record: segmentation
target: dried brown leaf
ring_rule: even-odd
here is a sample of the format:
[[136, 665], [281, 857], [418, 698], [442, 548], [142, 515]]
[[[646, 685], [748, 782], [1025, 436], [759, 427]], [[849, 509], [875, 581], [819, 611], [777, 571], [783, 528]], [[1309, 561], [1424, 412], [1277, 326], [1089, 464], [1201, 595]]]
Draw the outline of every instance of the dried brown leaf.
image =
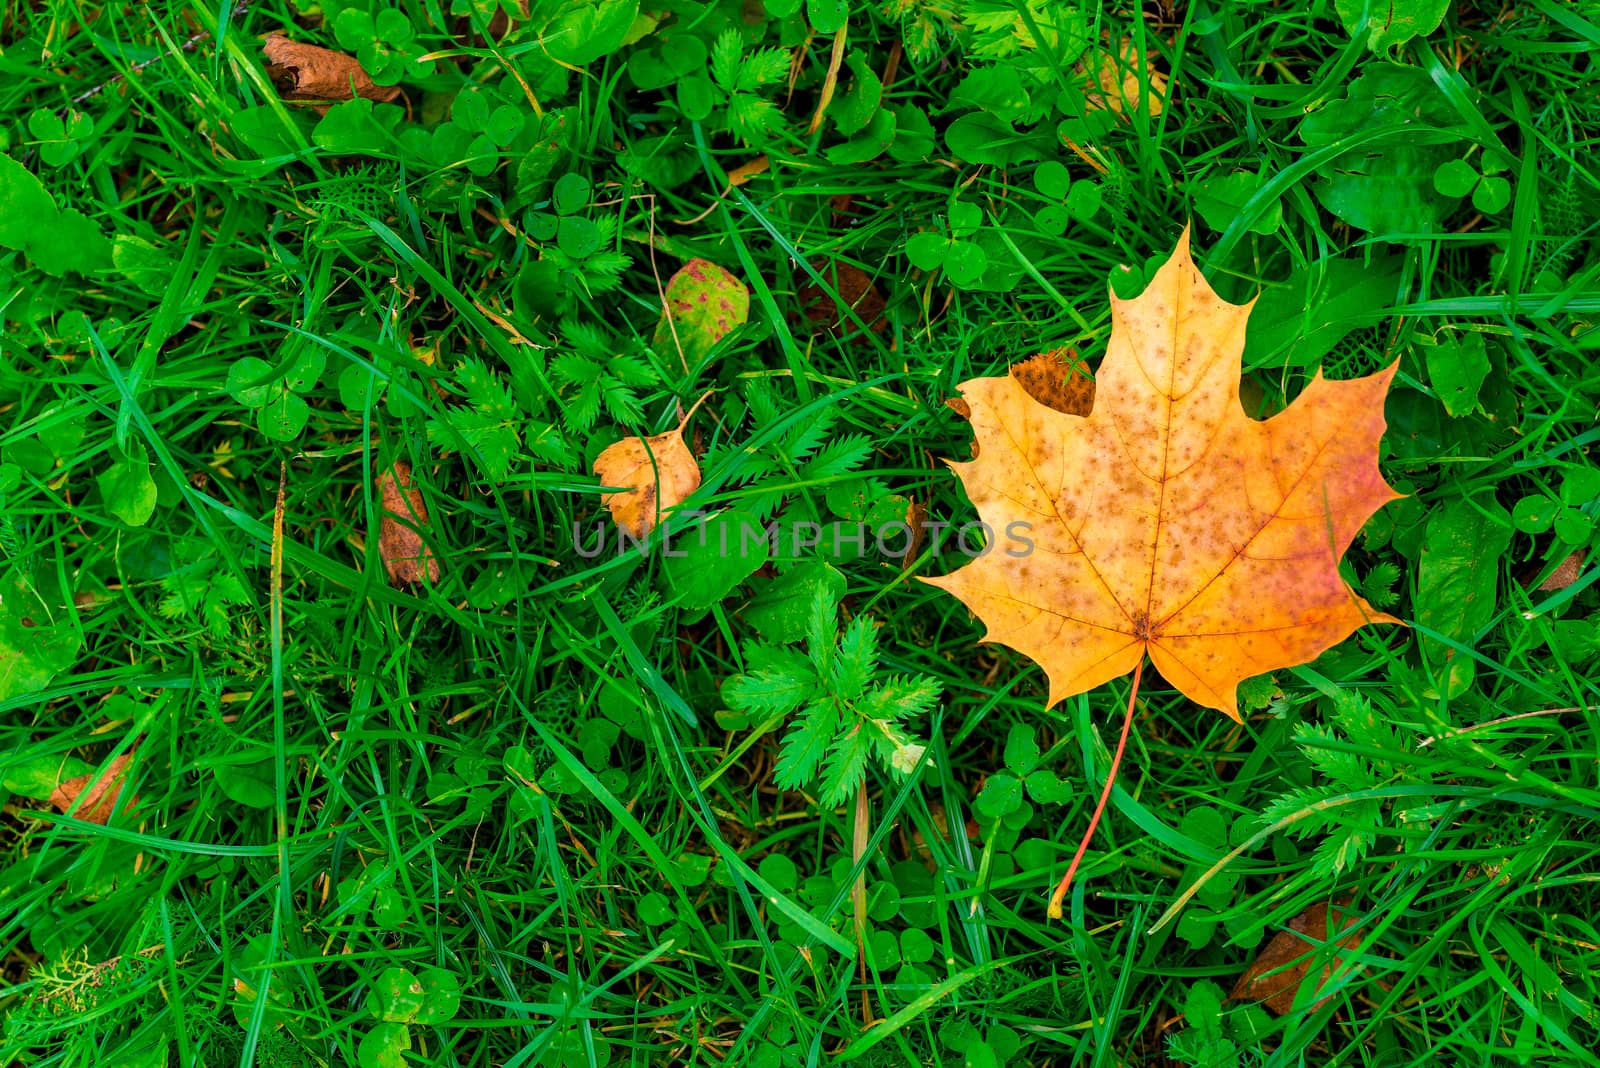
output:
[[380, 471], [376, 477], [380, 498], [379, 554], [392, 585], [436, 583], [440, 576], [440, 568], [436, 557], [418, 532], [428, 527], [429, 517], [423, 497], [413, 481], [411, 464], [397, 459], [389, 470]]
[[[1230, 994], [1230, 999], [1257, 1001], [1276, 1014], [1281, 1015], [1290, 1011], [1315, 959], [1326, 960], [1315, 985], [1318, 992], [1343, 959], [1341, 953], [1322, 958], [1317, 952], [1318, 944], [1327, 942], [1330, 914], [1336, 914], [1340, 930], [1354, 925], [1355, 917], [1340, 906], [1330, 903], [1319, 903], [1309, 907], [1290, 921], [1289, 930], [1281, 931], [1262, 948], [1254, 961], [1241, 976]], [[1340, 940], [1339, 947], [1354, 955], [1360, 948], [1363, 938], [1357, 932]], [[1324, 998], [1313, 1009], [1328, 1000]]]
[[379, 102], [394, 101], [400, 94], [399, 86], [377, 86], [354, 57], [317, 46], [291, 40], [277, 32], [268, 35], [262, 46], [269, 64], [269, 72], [283, 99], [293, 101], [345, 101], [358, 97]]
[[[126, 776], [132, 754], [123, 754], [112, 761], [97, 779], [93, 772], [61, 782], [50, 795], [49, 802], [63, 813], [69, 812], [75, 802], [80, 802], [74, 817], [92, 823], [105, 825], [111, 816]], [[131, 809], [137, 800], [137, 794], [123, 798], [123, 810]]]
[[1538, 586], [1538, 592], [1557, 592], [1570, 586], [1578, 579], [1586, 557], [1581, 549], [1569, 554], [1557, 567], [1543, 583]]
[[831, 286], [837, 298], [816, 282], [808, 282], [800, 287], [797, 294], [813, 333], [822, 332], [854, 334], [856, 329], [851, 310], [873, 333], [880, 333], [888, 326], [883, 316], [886, 302], [881, 292], [866, 273], [858, 267], [835, 260], [817, 260], [811, 265]]
[[1062, 347], [1039, 353], [1013, 366], [1009, 372], [1032, 398], [1049, 407], [1068, 414], [1086, 416], [1093, 409], [1095, 382], [1074, 348]]

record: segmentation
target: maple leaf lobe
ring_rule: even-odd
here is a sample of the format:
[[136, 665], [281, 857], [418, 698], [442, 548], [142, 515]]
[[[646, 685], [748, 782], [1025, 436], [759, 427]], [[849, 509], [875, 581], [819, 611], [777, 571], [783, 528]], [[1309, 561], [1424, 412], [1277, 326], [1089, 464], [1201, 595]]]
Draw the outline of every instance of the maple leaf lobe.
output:
[[925, 580], [956, 595], [989, 626], [984, 639], [1014, 647], [1046, 668], [1051, 705], [1133, 670], [1146, 653], [1168, 681], [1192, 699], [1238, 719], [1236, 684], [1252, 675], [1309, 661], [1366, 622], [1396, 622], [1353, 594], [1338, 574], [1338, 562], [1363, 522], [1396, 494], [1377, 470], [1377, 446], [1384, 430], [1383, 399], [1395, 368], [1342, 383], [1317, 377], [1287, 410], [1264, 422], [1248, 418], [1239, 401], [1241, 358], [1250, 305], [1232, 305], [1216, 295], [1189, 256], [1187, 230], [1173, 255], [1136, 299], [1111, 298], [1114, 330], [1096, 378], [1093, 406], [1082, 416], [1055, 411], [1034, 399], [1011, 374], [961, 384], [978, 448], [973, 461], [949, 464], [962, 480], [981, 519], [999, 533], [1017, 521], [1029, 523], [1033, 553], [1020, 557], [994, 550], [949, 575]]

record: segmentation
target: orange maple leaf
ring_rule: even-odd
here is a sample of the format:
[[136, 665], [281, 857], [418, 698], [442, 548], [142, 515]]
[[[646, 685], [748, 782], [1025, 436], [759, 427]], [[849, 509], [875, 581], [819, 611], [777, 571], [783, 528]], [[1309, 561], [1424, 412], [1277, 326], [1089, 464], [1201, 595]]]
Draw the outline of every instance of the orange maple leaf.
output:
[[989, 627], [983, 640], [1008, 645], [1038, 662], [1049, 675], [1049, 706], [1142, 666], [1146, 653], [1164, 678], [1192, 700], [1239, 719], [1235, 688], [1244, 678], [1311, 660], [1365, 623], [1398, 622], [1354, 594], [1338, 574], [1338, 561], [1364, 522], [1397, 494], [1378, 472], [1378, 444], [1385, 428], [1383, 400], [1396, 366], [1364, 378], [1334, 382], [1318, 376], [1285, 411], [1263, 422], [1247, 417], [1238, 398], [1248, 305], [1229, 304], [1216, 295], [1191, 259], [1187, 229], [1172, 256], [1137, 299], [1112, 299], [1113, 333], [1095, 380], [1093, 407], [1086, 416], [1066, 414], [1037, 402], [1013, 376], [973, 379], [961, 385], [979, 448], [973, 462], [952, 462], [982, 520], [998, 535], [1027, 522], [1031, 553], [998, 538], [990, 553], [946, 576], [924, 579], [960, 598]]

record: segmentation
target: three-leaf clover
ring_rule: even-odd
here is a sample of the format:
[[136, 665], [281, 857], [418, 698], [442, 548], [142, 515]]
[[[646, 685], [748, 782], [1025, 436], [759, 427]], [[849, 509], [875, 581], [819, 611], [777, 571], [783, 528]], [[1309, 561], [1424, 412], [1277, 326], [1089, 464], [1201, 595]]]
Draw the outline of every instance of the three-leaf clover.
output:
[[1459, 198], [1470, 193], [1473, 206], [1479, 212], [1487, 215], [1502, 211], [1511, 201], [1511, 187], [1509, 181], [1492, 172], [1498, 169], [1487, 156], [1482, 174], [1465, 159], [1450, 160], [1441, 164], [1433, 173], [1433, 187], [1443, 196]]
[[229, 371], [226, 388], [236, 401], [256, 411], [257, 424], [261, 431], [273, 440], [288, 441], [298, 435], [308, 421], [310, 408], [301, 395], [314, 388], [325, 367], [325, 357], [320, 349], [306, 348], [286, 365], [274, 366], [261, 358], [247, 356], [236, 361]]
[[1035, 214], [1035, 225], [1040, 232], [1052, 236], [1059, 236], [1065, 232], [1071, 220], [1082, 222], [1092, 219], [1099, 211], [1102, 201], [1102, 191], [1099, 183], [1081, 180], [1074, 182], [1065, 166], [1058, 161], [1048, 160], [1039, 165], [1033, 176], [1035, 187], [1042, 196], [1051, 202]]
[[906, 253], [913, 265], [923, 270], [935, 270], [942, 267], [950, 281], [957, 286], [966, 286], [976, 282], [988, 267], [989, 259], [983, 248], [973, 239], [982, 224], [982, 209], [972, 203], [956, 202], [950, 206], [947, 218], [949, 228], [947, 233], [924, 231], [911, 236], [906, 243]]
[[415, 30], [409, 17], [397, 8], [384, 8], [375, 14], [359, 8], [347, 8], [338, 15], [334, 23], [335, 34], [341, 46], [353, 52], [376, 85], [393, 85], [408, 77], [423, 77], [431, 73], [433, 61], [421, 59], [426, 51], [415, 42]]
[[1586, 467], [1571, 467], [1564, 471], [1558, 495], [1537, 493], [1522, 497], [1512, 509], [1512, 521], [1518, 530], [1530, 534], [1542, 534], [1552, 529], [1562, 543], [1575, 546], [1585, 544], [1593, 534], [1595, 523], [1592, 512], [1600, 496], [1600, 471]]
[[38, 150], [40, 160], [50, 167], [59, 167], [71, 161], [81, 152], [94, 133], [94, 122], [90, 116], [71, 108], [62, 111], [40, 108], [31, 113], [27, 122], [28, 129]]
[[362, 1039], [358, 1046], [357, 1057], [361, 1068], [400, 1068], [405, 1064], [404, 1053], [411, 1048], [410, 1024], [431, 1025], [448, 1021], [458, 1013], [461, 998], [459, 981], [454, 973], [441, 968], [423, 967], [415, 971], [402, 967], [389, 967], [376, 977], [367, 998], [367, 1010], [380, 1020]]
[[475, 90], [466, 90], [457, 95], [452, 105], [450, 119], [434, 129], [430, 137], [423, 131], [416, 131], [417, 136], [429, 138], [427, 153], [440, 168], [462, 166], [476, 176], [483, 177], [493, 173], [500, 163], [500, 151], [513, 142], [524, 130], [525, 116], [519, 109], [503, 103], [492, 107], [488, 94]]

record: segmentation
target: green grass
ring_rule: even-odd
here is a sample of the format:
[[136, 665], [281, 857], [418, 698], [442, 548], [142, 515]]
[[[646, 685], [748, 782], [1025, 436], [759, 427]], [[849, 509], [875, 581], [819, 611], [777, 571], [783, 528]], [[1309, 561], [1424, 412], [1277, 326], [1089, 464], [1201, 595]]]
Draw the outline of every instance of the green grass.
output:
[[[82, 212], [104, 249], [7, 174], [0, 195], [0, 717], [7, 804], [0, 819], [0, 1062], [28, 1065], [737, 1065], [1596, 1064], [1600, 1025], [1596, 569], [1541, 591], [1557, 564], [1594, 542], [1600, 190], [1600, 12], [1589, 3], [1455, 4], [1440, 29], [1379, 54], [1346, 33], [1330, 2], [1175, 6], [959, 4], [956, 28], [911, 5], [851, 5], [834, 118], [808, 135], [834, 42], [829, 5], [763, 23], [738, 3], [662, 2], [659, 28], [591, 59], [538, 43], [555, 3], [496, 42], [480, 32], [494, 3], [402, 0], [432, 74], [405, 76], [407, 109], [342, 105], [323, 118], [277, 98], [258, 51], [267, 31], [340, 48], [314, 9], [256, 2], [217, 32], [218, 5], [56, 3], [6, 5], [0, 29], [0, 139], [58, 206]], [[997, 645], [953, 598], [914, 580], [958, 566], [956, 551], [836, 559], [846, 589], [837, 619], [877, 621], [878, 675], [935, 680], [943, 696], [907, 729], [928, 748], [911, 776], [868, 763], [863, 809], [776, 785], [783, 727], [726, 700], [722, 684], [751, 670], [754, 606], [778, 564], [695, 611], [660, 553], [584, 559], [572, 546], [573, 523], [609, 525], [589, 464], [612, 440], [668, 430], [709, 389], [688, 431], [706, 478], [696, 504], [820, 522], [855, 492], [959, 524], [974, 513], [943, 459], [968, 456], [970, 428], [944, 404], [958, 383], [1059, 345], [1097, 361], [1111, 332], [1106, 284], [1132, 294], [1192, 219], [1197, 260], [1229, 300], [1263, 293], [1245, 355], [1247, 400], [1277, 411], [1317, 370], [1349, 378], [1400, 360], [1382, 465], [1409, 498], [1383, 509], [1345, 558], [1353, 586], [1413, 626], [1363, 629], [1316, 661], [1248, 684], [1242, 727], [1145, 675], [1127, 762], [1059, 923], [1044, 915], [1105, 778], [1127, 679], [1045, 709], [1043, 671]], [[786, 51], [795, 73], [747, 91], [783, 109], [746, 139], [681, 101], [682, 72], [651, 88], [636, 59], [676, 27]], [[1222, 996], [1275, 932], [1327, 900], [1348, 901], [1362, 939], [1316, 996], [1282, 1016]], [[653, 342], [665, 282], [692, 255], [718, 262], [750, 288], [750, 322], [695, 359]], [[433, 588], [391, 588], [378, 555], [375, 475], [396, 457], [414, 464], [444, 576]], [[1131, 36], [1172, 84], [1160, 115], [1141, 109], [1085, 136], [1077, 60], [1084, 44]], [[936, 139], [919, 150], [902, 110], [892, 153], [842, 163], [854, 84], [895, 65], [885, 104], [926, 114]], [[957, 116], [982, 115], [969, 71], [1022, 68], [1032, 101], [1001, 148], [946, 139]], [[827, 259], [861, 268], [885, 300], [881, 330], [811, 331], [800, 291], [835, 288]], [[975, 281], [912, 265], [908, 237], [949, 230], [952, 203], [981, 210], [971, 242], [997, 267]], [[56, 782], [131, 755], [122, 810], [101, 826], [49, 803]], [[1432, 171], [1455, 159], [1509, 185], [1503, 206], [1432, 194]], [[1101, 207], [1042, 222], [1044, 161], [1097, 188]], [[500, 144], [451, 95], [475, 84], [522, 131]], [[572, 355], [618, 386], [585, 413]], [[73, 148], [48, 124], [95, 86]], [[267, 432], [293, 395], [306, 403], [304, 428]], [[765, 152], [771, 168], [730, 189], [725, 173]], [[563, 210], [551, 182], [582, 175], [589, 191]], [[1474, 402], [1441, 395], [1485, 359]], [[1403, 181], [1363, 185], [1363, 151]], [[822, 424], [846, 456], [795, 444]], [[1207, 180], [1248, 173], [1221, 208]], [[423, 981], [422, 1009], [407, 1001], [394, 967]], [[855, 879], [865, 882], [865, 954], [857, 942]], [[1075, 10], [1081, 39], [1046, 32]], [[555, 39], [608, 44], [594, 25]]]

